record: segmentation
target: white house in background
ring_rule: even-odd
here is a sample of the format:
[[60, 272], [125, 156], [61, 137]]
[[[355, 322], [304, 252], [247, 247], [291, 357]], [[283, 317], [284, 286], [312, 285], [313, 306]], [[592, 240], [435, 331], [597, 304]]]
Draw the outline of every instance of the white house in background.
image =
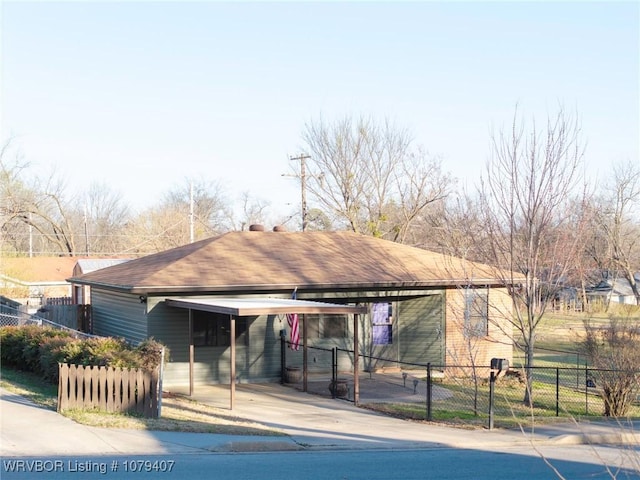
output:
[[[604, 304], [612, 303], [621, 304], [636, 305], [637, 301], [629, 281], [625, 278], [615, 278], [605, 278], [596, 285], [586, 290], [586, 294], [590, 303], [602, 302]], [[640, 283], [640, 272], [634, 275], [636, 282]]]

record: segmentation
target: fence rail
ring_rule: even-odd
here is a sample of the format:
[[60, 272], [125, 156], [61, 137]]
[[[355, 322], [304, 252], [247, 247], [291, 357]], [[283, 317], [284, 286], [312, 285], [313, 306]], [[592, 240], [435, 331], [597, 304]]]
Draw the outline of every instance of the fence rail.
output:
[[73, 409], [97, 409], [103, 411], [115, 413], [133, 413], [149, 418], [157, 418], [159, 414], [160, 397], [158, 383], [158, 372], [139, 369], [132, 369], [109, 367], [86, 366], [67, 364], [59, 364], [58, 411]]
[[44, 297], [42, 301], [43, 306], [51, 305], [52, 306], [57, 305], [55, 306], [68, 305], [74, 305], [73, 298], [69, 296], [62, 297]]

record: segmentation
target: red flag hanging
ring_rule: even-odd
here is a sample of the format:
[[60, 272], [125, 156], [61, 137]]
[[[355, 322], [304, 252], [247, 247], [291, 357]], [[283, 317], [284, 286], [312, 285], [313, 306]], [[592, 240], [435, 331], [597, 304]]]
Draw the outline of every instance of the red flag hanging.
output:
[[[299, 328], [299, 320], [297, 312], [292, 314], [287, 314], [287, 321], [290, 328], [290, 348], [293, 350], [299, 350], [299, 343], [300, 339]], [[294, 301], [297, 297], [297, 288], [293, 291], [292, 298]]]

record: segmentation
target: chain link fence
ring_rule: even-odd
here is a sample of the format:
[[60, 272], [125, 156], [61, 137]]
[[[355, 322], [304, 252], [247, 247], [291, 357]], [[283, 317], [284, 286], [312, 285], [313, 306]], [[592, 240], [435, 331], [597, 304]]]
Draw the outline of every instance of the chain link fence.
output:
[[[599, 380], [605, 374], [609, 375], [624, 374], [628, 372], [603, 371], [585, 366], [546, 366], [532, 367], [528, 370], [530, 382], [527, 387], [527, 371], [522, 367], [512, 367], [499, 372], [490, 365], [443, 365], [406, 363], [359, 355], [360, 366], [374, 363], [369, 360], [386, 360], [392, 367], [376, 370], [360, 370], [358, 405], [409, 419], [493, 426], [514, 426], [536, 419], [599, 417], [604, 413], [604, 395]], [[302, 345], [293, 351], [289, 342], [283, 340], [283, 371], [282, 382], [309, 393], [355, 402], [353, 370], [353, 350], [333, 349], [307, 346], [306, 379], [303, 370], [305, 350]], [[640, 384], [633, 385], [634, 395], [629, 412], [630, 417], [640, 418]], [[640, 372], [633, 372], [632, 378], [640, 379]]]
[[76, 338], [95, 338], [96, 336], [76, 330], [34, 314], [27, 313], [18, 308], [6, 305], [2, 305], [0, 309], [0, 327], [11, 326], [35, 325], [41, 327], [48, 327], [67, 331]]

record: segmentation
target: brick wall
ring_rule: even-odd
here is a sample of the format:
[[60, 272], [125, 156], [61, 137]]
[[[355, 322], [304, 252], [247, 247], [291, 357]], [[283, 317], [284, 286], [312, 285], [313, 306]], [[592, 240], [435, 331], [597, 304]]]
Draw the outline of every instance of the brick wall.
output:
[[[512, 365], [513, 359], [513, 327], [510, 321], [512, 308], [511, 300], [505, 288], [491, 288], [489, 292], [489, 312], [488, 335], [480, 336], [465, 334], [465, 319], [464, 312], [465, 308], [464, 289], [455, 289], [447, 290], [446, 313], [446, 364], [464, 366], [456, 368], [447, 368], [447, 375], [456, 376], [467, 376], [470, 369], [464, 367], [479, 366], [485, 367], [490, 365], [491, 358], [507, 358]], [[483, 376], [489, 374], [489, 369], [485, 368], [479, 373]]]

